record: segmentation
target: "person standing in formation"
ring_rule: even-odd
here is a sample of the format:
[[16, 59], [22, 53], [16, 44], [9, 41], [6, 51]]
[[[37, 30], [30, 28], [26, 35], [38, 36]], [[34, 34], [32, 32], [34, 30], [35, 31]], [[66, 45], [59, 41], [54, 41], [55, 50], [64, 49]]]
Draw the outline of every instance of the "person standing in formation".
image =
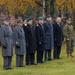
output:
[[57, 59], [55, 60], [60, 59], [61, 48], [63, 40], [64, 40], [63, 35], [63, 31], [61, 23], [61, 19], [62, 18], [58, 17], [57, 16], [56, 21], [53, 25], [54, 35], [54, 59]]
[[64, 28], [64, 35], [66, 39], [66, 44], [67, 48], [66, 49], [67, 57], [70, 57], [68, 56], [73, 57], [73, 54], [72, 56], [74, 49], [74, 43], [75, 35], [74, 28], [73, 27], [71, 18], [68, 18], [66, 22], [67, 23]]
[[35, 26], [33, 24], [33, 20], [30, 16], [28, 19], [27, 17], [27, 25], [25, 29], [26, 41], [27, 50], [26, 59], [26, 65], [37, 65], [35, 63], [35, 59], [36, 45], [36, 41], [35, 30]]
[[44, 23], [45, 35], [45, 61], [49, 61], [52, 60], [51, 56], [51, 52], [54, 46], [53, 35], [53, 28], [52, 19], [51, 15], [48, 15], [46, 18], [46, 22]]
[[42, 17], [38, 17], [38, 24], [36, 28], [36, 32], [37, 44], [37, 63], [43, 63], [43, 54], [45, 50], [45, 33], [43, 23], [44, 25], [44, 18]]
[[14, 29], [14, 35], [15, 47], [16, 61], [16, 67], [23, 67], [24, 54], [25, 56], [26, 54], [26, 42], [24, 32], [22, 25], [23, 25], [23, 21], [22, 20], [18, 20], [17, 23], [17, 25]]
[[11, 69], [11, 65], [13, 53], [13, 36], [12, 38], [13, 34], [11, 27], [9, 23], [10, 23], [10, 19], [9, 18], [5, 18], [4, 23], [1, 27], [2, 31], [2, 55], [4, 59], [4, 66], [3, 66], [5, 70]]

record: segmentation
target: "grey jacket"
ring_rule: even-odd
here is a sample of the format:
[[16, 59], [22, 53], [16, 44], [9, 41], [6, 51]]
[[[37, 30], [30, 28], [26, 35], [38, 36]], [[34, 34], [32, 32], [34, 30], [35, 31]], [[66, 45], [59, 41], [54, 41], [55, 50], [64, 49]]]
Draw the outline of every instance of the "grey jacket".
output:
[[[26, 44], [25, 37], [24, 33], [25, 35], [23, 28], [19, 26], [16, 26], [14, 29], [14, 37], [15, 47], [15, 51], [16, 55], [25, 55], [26, 53]], [[20, 47], [19, 48], [17, 47], [16, 46], [16, 41]]]

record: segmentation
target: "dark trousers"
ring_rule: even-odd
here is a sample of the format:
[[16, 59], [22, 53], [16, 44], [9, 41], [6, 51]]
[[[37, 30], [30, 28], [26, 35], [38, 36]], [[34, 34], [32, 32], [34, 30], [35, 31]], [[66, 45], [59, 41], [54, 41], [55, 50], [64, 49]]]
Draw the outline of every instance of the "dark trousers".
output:
[[10, 68], [11, 67], [12, 57], [13, 56], [7, 56], [3, 57], [4, 59], [4, 68]]
[[27, 53], [26, 58], [26, 65], [31, 65], [35, 63], [34, 55], [36, 54], [32, 53]]
[[24, 55], [16, 55], [16, 67], [23, 67], [23, 65]]
[[47, 48], [45, 51], [45, 61], [51, 60], [51, 49], [48, 50]]
[[59, 59], [61, 50], [61, 46], [55, 46], [54, 49], [54, 59]]
[[43, 51], [37, 51], [37, 63], [42, 63], [43, 61]]

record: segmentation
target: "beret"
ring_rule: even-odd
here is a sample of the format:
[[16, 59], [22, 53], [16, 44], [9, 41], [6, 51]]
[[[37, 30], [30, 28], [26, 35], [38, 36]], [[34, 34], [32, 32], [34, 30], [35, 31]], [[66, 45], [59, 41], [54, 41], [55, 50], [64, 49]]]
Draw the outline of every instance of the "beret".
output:
[[11, 19], [7, 17], [8, 18], [3, 19], [8, 22], [8, 21]]
[[27, 18], [27, 22], [31, 20], [32, 20], [31, 16], [30, 18]]
[[47, 15], [46, 18], [48, 18], [53, 17], [51, 15]]
[[44, 20], [44, 18], [42, 17], [38, 17], [38, 20]]

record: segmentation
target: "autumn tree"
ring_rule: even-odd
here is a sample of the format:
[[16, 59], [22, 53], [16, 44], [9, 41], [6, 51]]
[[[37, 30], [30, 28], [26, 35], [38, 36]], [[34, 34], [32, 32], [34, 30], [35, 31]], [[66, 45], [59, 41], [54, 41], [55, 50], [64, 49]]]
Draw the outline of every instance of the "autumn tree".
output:
[[56, 0], [56, 6], [57, 10], [61, 10], [62, 14], [66, 15], [65, 14], [68, 16], [70, 15], [71, 16], [75, 15], [73, 13], [75, 9], [75, 0], [61, 0], [63, 1], [59, 0]]
[[25, 14], [25, 13], [28, 8], [28, 7], [30, 3], [33, 8], [35, 5], [35, 4], [34, 0], [0, 0], [0, 4], [7, 7], [7, 12], [10, 14]]
[[30, 15], [28, 16], [32, 15], [36, 17], [40, 16], [41, 15], [45, 16], [46, 15], [50, 14], [55, 17], [55, 15], [61, 16], [63, 13], [63, 15], [67, 15], [70, 14], [70, 16], [73, 16], [75, 11], [75, 0], [61, 0], [63, 1], [59, 0], [0, 0], [0, 12], [3, 12], [10, 15], [10, 14], [17, 15], [22, 15], [20, 14], [25, 15]]

